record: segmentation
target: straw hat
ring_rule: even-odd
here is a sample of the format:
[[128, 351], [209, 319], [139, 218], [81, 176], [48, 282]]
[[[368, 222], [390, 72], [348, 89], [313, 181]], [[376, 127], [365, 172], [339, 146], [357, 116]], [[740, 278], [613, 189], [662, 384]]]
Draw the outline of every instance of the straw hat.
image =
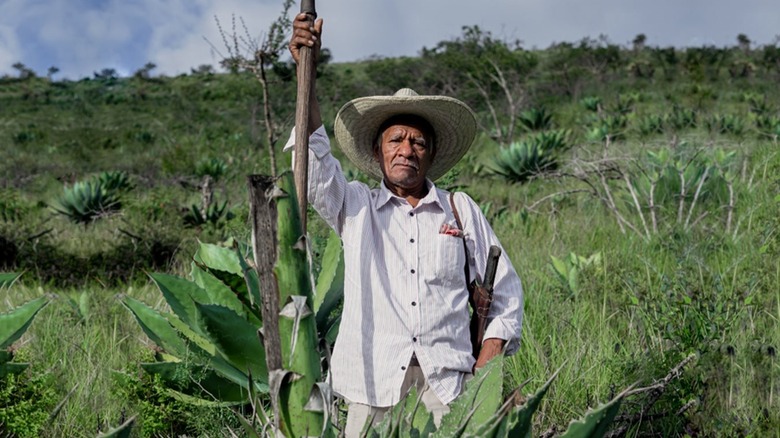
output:
[[473, 111], [464, 103], [454, 98], [443, 96], [420, 96], [413, 89], [405, 88], [398, 91], [393, 96], [373, 96], [358, 98], [346, 103], [339, 111], [335, 120], [334, 130], [337, 143], [351, 162], [362, 171], [378, 181], [384, 178], [380, 166], [373, 154], [373, 145], [382, 123], [394, 115], [409, 114], [419, 116], [428, 121], [434, 130], [436, 155], [426, 177], [434, 181], [442, 176], [460, 160], [472, 143], [476, 134], [476, 120]]

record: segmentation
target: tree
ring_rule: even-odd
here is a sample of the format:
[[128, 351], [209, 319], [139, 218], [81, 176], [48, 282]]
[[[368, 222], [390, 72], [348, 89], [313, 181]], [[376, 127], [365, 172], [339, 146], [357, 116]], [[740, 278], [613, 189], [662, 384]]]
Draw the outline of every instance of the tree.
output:
[[36, 77], [36, 73], [21, 62], [14, 63], [11, 67], [19, 72], [19, 79], [27, 79]]
[[105, 68], [98, 72], [93, 73], [95, 79], [110, 81], [112, 81], [118, 78], [118, 74], [116, 70], [112, 68]]
[[743, 33], [739, 33], [736, 38], [738, 45], [741, 50], [745, 52], [749, 52], [752, 42], [749, 37], [745, 34]]
[[277, 176], [277, 169], [274, 146], [279, 137], [277, 126], [272, 117], [271, 99], [269, 86], [268, 69], [279, 63], [279, 59], [286, 47], [286, 38], [292, 26], [292, 21], [287, 17], [294, 0], [284, 0], [282, 11], [278, 18], [272, 23], [267, 34], [258, 38], [251, 37], [243, 18], [239, 18], [244, 34], [240, 36], [236, 31], [236, 18], [232, 16], [232, 33], [228, 34], [222, 27], [219, 19], [215, 17], [227, 54], [223, 55], [212, 45], [221, 58], [220, 65], [232, 73], [237, 73], [244, 71], [252, 73], [261, 85], [263, 100], [263, 118], [266, 129], [266, 139], [271, 166], [271, 172], [272, 176]]
[[47, 73], [47, 77], [51, 82], [53, 79], [53, 75], [59, 72], [60, 71], [58, 67], [54, 66], [52, 66], [48, 68]]
[[143, 67], [139, 69], [134, 73], [134, 77], [141, 79], [150, 79], [151, 77], [150, 72], [156, 68], [156, 64], [155, 64], [151, 62], [147, 62]]
[[215, 72], [213, 66], [208, 64], [202, 64], [195, 68], [191, 68], [191, 74], [198, 75], [213, 75]]
[[646, 42], [647, 38], [645, 34], [643, 33], [638, 33], [632, 41], [632, 43], [634, 51], [638, 52], [642, 51], [645, 47]]

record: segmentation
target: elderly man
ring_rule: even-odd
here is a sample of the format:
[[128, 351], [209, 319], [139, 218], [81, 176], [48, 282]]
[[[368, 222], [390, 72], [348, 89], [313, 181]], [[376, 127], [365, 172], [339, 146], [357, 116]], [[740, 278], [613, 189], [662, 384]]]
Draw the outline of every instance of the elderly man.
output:
[[[333, 390], [349, 403], [346, 436], [358, 436], [368, 417], [378, 422], [389, 408], [400, 400], [413, 384], [422, 392], [422, 399], [438, 426], [450, 403], [462, 390], [466, 377], [504, 350], [509, 355], [518, 349], [523, 303], [521, 282], [504, 251], [498, 266], [489, 321], [479, 357], [474, 360], [470, 338], [467, 281], [464, 271], [467, 254], [470, 274], [484, 270], [489, 246], [500, 244], [477, 204], [465, 193], [449, 194], [432, 183], [460, 160], [475, 138], [476, 122], [471, 108], [456, 99], [440, 96], [421, 96], [408, 88], [391, 95], [357, 98], [342, 107], [335, 119], [335, 137], [343, 152], [357, 168], [381, 182], [378, 188], [346, 181], [339, 162], [333, 157], [315, 98], [310, 109], [309, 201], [318, 213], [342, 237], [345, 261], [344, 304], [339, 334], [335, 344], [330, 367]], [[303, 14], [295, 18], [290, 50], [297, 63], [303, 45], [319, 50], [322, 20], [310, 27]], [[284, 149], [293, 149], [294, 134]]]

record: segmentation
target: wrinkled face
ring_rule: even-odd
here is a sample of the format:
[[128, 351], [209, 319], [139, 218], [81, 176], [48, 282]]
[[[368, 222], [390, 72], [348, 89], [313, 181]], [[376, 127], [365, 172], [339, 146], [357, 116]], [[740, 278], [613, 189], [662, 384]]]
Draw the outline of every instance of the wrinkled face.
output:
[[381, 134], [378, 140], [378, 144], [374, 150], [375, 157], [379, 162], [385, 180], [388, 185], [402, 188], [407, 190], [421, 187], [425, 185], [425, 179], [434, 157], [434, 151], [430, 134], [426, 135], [424, 124], [409, 120], [390, 124]]

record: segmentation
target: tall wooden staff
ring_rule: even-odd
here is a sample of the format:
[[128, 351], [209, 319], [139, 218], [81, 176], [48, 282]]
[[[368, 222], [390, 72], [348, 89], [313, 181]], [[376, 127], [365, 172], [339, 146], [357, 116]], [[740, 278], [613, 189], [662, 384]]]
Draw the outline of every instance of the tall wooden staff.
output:
[[[309, 123], [309, 108], [315, 77], [314, 51], [309, 46], [303, 46], [299, 48], [300, 55], [297, 76], [298, 81], [295, 125], [296, 129], [294, 178], [303, 233], [306, 234], [307, 226], [307, 212], [308, 202], [307, 197], [308, 181]], [[312, 26], [316, 16], [314, 0], [301, 0], [301, 13], [306, 13]]]

